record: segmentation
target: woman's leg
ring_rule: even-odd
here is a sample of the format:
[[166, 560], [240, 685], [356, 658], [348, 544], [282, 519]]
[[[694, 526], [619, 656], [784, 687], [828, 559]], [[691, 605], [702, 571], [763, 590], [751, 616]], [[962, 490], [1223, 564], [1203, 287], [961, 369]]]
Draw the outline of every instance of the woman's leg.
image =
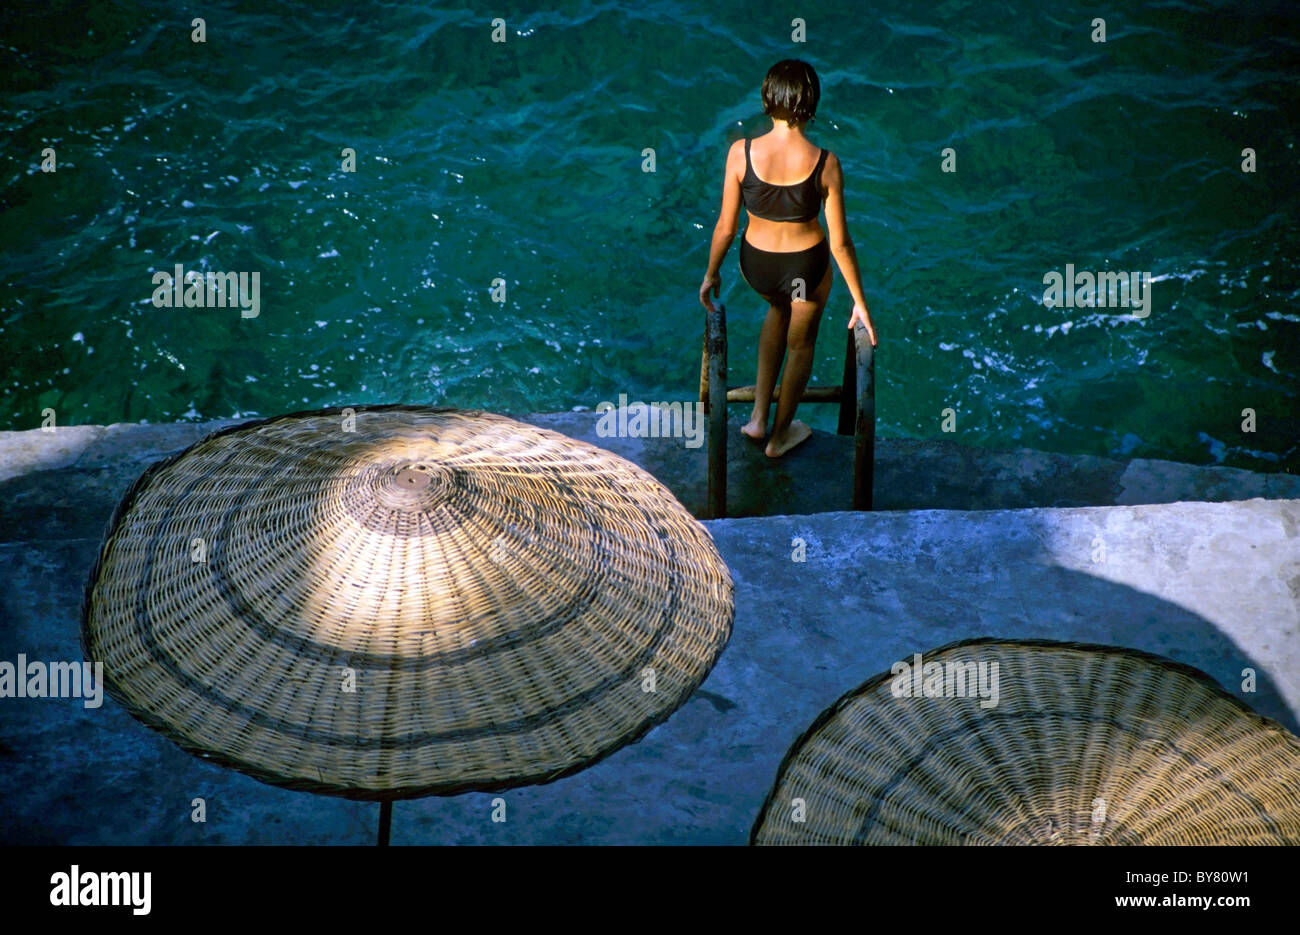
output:
[[758, 354], [754, 404], [750, 421], [740, 430], [752, 439], [761, 440], [766, 436], [771, 399], [787, 343], [787, 332], [790, 325], [791, 311], [789, 305], [778, 301], [770, 303], [760, 335]]
[[813, 362], [815, 345], [821, 316], [830, 291], [832, 277], [829, 265], [817, 289], [808, 300], [792, 302], [786, 338], [786, 359], [776, 417], [766, 452], [769, 457], [780, 457], [812, 435], [809, 426], [793, 418], [796, 408], [809, 379]]

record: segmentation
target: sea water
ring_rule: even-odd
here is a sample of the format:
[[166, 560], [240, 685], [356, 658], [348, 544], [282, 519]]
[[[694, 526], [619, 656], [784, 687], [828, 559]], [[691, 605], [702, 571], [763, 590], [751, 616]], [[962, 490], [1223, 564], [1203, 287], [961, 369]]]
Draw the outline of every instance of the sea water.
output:
[[[793, 7], [735, 2], [573, 3], [482, 10], [425, 3], [213, 3], [198, 10], [159, 3], [15, 4], [1, 12], [0, 429], [36, 428], [51, 411], [58, 425], [248, 417], [334, 405], [400, 401], [521, 412], [589, 408], [618, 397], [689, 402], [697, 393], [703, 316], [697, 297], [717, 210], [728, 142], [767, 130], [758, 87], [773, 61], [800, 56], [819, 69], [824, 96], [809, 137], [841, 158], [848, 220], [880, 342], [876, 362], [880, 434], [1293, 471], [1300, 465], [1300, 272], [1296, 15], [1283, 3], [1172, 2], [1105, 8], [1083, 3], [802, 3]], [[259, 310], [154, 302], [155, 274], [175, 269], [260, 276]], [[1149, 276], [1148, 310], [1045, 302], [1045, 277], [1064, 268]], [[731, 383], [750, 383], [763, 306], [739, 278], [734, 245], [721, 272], [729, 317]], [[839, 382], [850, 301], [838, 273], [819, 339], [813, 382]], [[833, 406], [804, 406], [812, 425], [833, 429]]]

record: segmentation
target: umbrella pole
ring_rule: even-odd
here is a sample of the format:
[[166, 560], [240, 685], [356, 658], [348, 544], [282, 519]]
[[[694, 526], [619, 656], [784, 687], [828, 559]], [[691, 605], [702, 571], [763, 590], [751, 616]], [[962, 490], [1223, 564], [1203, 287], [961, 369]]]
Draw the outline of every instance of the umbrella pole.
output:
[[386, 800], [380, 803], [380, 811], [377, 846], [388, 846], [390, 836], [392, 809], [392, 801]]

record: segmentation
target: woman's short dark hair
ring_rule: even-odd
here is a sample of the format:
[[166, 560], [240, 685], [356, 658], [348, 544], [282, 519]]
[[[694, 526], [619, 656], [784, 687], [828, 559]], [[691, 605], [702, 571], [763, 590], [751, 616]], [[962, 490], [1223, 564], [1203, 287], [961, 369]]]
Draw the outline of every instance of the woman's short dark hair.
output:
[[771, 117], [781, 119], [793, 124], [805, 124], [814, 117], [820, 96], [820, 82], [813, 67], [802, 60], [788, 59], [777, 63], [770, 68], [763, 82], [761, 91], [764, 113]]

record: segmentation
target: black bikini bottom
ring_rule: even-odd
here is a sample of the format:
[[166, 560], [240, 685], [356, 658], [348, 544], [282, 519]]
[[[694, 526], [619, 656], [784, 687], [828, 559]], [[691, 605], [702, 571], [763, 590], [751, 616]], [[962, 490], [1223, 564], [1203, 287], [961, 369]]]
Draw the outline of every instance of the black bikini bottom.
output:
[[796, 288], [795, 280], [802, 280], [801, 298], [808, 301], [821, 283], [829, 267], [830, 255], [827, 240], [823, 239], [813, 246], [804, 250], [791, 252], [771, 252], [755, 248], [742, 236], [739, 256], [741, 273], [748, 285], [763, 297], [778, 296], [791, 300]]

